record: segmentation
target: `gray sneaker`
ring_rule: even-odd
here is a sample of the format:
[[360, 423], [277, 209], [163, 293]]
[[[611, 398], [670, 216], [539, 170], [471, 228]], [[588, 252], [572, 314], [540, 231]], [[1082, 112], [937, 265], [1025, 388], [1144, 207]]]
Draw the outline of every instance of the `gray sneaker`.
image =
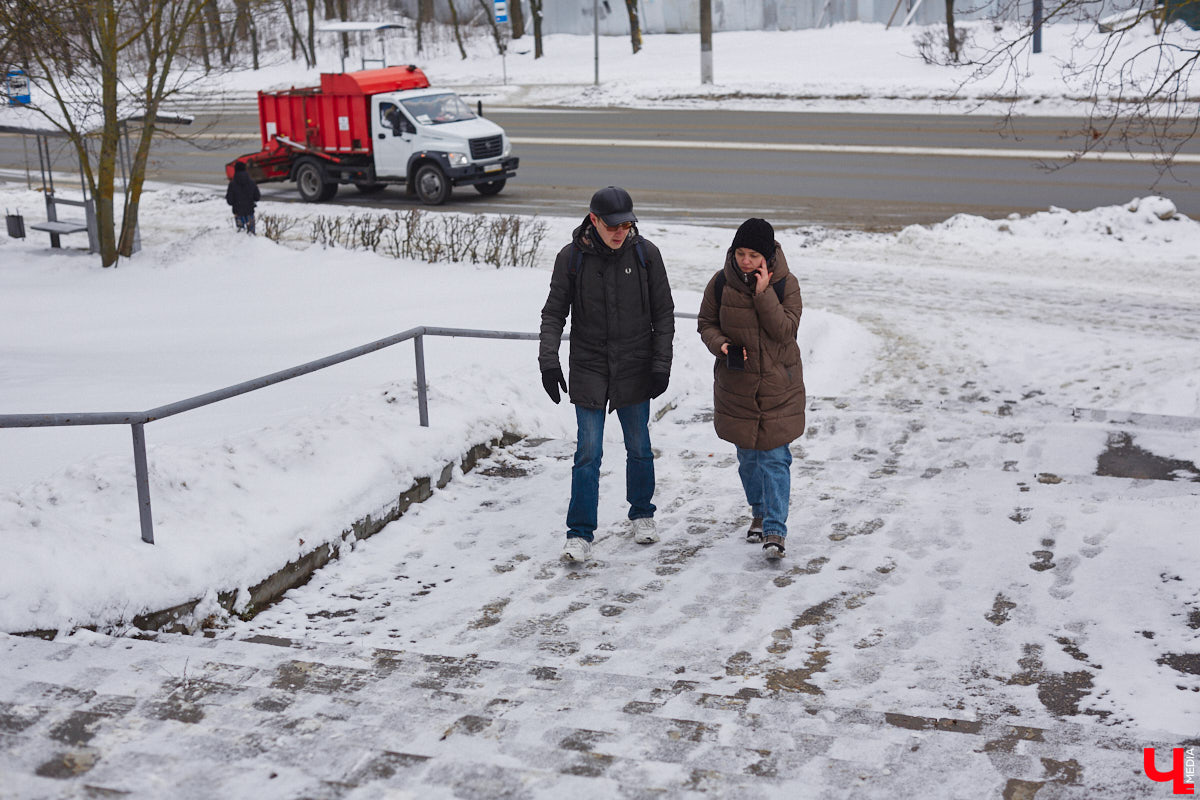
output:
[[656, 529], [656, 524], [653, 518], [640, 518], [631, 520], [633, 531], [633, 537], [635, 542], [641, 544], [650, 544], [659, 541], [659, 536]]
[[746, 534], [746, 541], [749, 543], [759, 543], [763, 541], [763, 517], [754, 517]]
[[579, 537], [568, 537], [562, 549], [560, 557], [562, 561], [572, 563], [581, 563], [587, 560], [591, 556], [592, 548], [591, 543], [584, 539]]
[[763, 546], [764, 553], [767, 559], [772, 560], [776, 560], [781, 558], [785, 555], [784, 537], [777, 534], [767, 534]]

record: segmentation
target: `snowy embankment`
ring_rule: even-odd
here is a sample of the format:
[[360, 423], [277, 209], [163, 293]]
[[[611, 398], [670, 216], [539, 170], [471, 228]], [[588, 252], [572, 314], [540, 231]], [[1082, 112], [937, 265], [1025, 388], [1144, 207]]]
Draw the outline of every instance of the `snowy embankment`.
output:
[[[536, 343], [435, 339], [426, 343], [432, 428], [418, 427], [411, 345], [404, 344], [336, 368], [147, 426], [156, 546], [140, 543], [127, 429], [0, 430], [0, 530], [8, 554], [0, 570], [0, 631], [107, 625], [219, 591], [247, 587], [386, 504], [412, 482], [505, 430], [536, 437], [572, 438], [572, 409], [546, 400], [536, 375]], [[921, 370], [962, 371], [1006, 387], [1040, 386], [1047, 403], [1200, 416], [1200, 367], [1193, 325], [1162, 317], [1200, 305], [1200, 225], [1182, 218], [1160, 219], [1164, 200], [1137, 206], [996, 222], [963, 217], [886, 236], [804, 230], [779, 232], [809, 303], [801, 333], [810, 395], [894, 398], [914, 395]], [[566, 241], [574, 219], [554, 219], [537, 269], [510, 269], [412, 262], [235, 235], [222, 200], [194, 191], [172, 189], [148, 193], [144, 207], [146, 251], [114, 270], [103, 270], [85, 253], [48, 251], [38, 239], [0, 240], [0, 334], [5, 352], [0, 380], [0, 413], [140, 410], [198, 394], [345, 349], [419, 324], [536, 331], [553, 253]], [[664, 250], [679, 311], [696, 311], [703, 286], [718, 264], [730, 231], [658, 225], [647, 219], [641, 230]], [[654, 407], [709, 392], [710, 362], [688, 320], [680, 320], [671, 389]], [[1087, 319], [1024, 319], [1018, 293], [1071, 295], [1128, 317], [1128, 327], [1089, 326]], [[41, 198], [18, 187], [0, 185], [3, 205], [33, 214]], [[997, 318], [1024, 338], [997, 340], [991, 329]], [[950, 304], [926, 292], [929, 285], [945, 285]], [[1176, 458], [1200, 457], [1181, 443]], [[296, 213], [267, 204], [259, 212]]]
[[[492, 104], [543, 106], [712, 108], [733, 111], [805, 110], [892, 113], [983, 112], [1002, 115], [1010, 110], [1028, 115], [1072, 115], [1088, 113], [1094, 97], [1117, 93], [1121, 86], [1092, 85], [1092, 71], [1077, 66], [1102, 61], [1116, 65], [1135, 58], [1124, 74], [1125, 87], [1162, 66], [1152, 59], [1158, 39], [1148, 19], [1114, 41], [1088, 23], [1051, 24], [1043, 29], [1043, 53], [990, 60], [986, 54], [1025, 34], [1012, 24], [995, 30], [991, 22], [959, 22], [968, 33], [967, 58], [993, 62], [994, 70], [929, 64], [922, 58], [917, 40], [944, 35], [944, 26], [906, 27], [856, 22], [809, 30], [718, 32], [713, 35], [713, 84], [700, 83], [699, 36], [692, 34], [645, 35], [641, 52], [633, 54], [627, 37], [600, 36], [598, 85], [592, 37], [558, 34], [545, 37], [543, 58], [534, 59], [532, 35], [513, 42], [503, 59], [487, 37], [468, 41], [468, 59], [462, 59], [452, 39], [434, 41], [418, 54], [414, 41], [401, 37], [388, 40], [388, 63], [417, 63], [437, 86], [453, 87], [466, 96]], [[315, 85], [321, 72], [340, 71], [340, 56], [330, 44], [314, 69], [292, 61], [287, 53], [265, 56], [262, 69], [206, 78], [196, 101], [227, 95], [251, 97], [261, 88]], [[1168, 47], [1194, 50], [1196, 33], [1176, 22], [1161, 37]]]

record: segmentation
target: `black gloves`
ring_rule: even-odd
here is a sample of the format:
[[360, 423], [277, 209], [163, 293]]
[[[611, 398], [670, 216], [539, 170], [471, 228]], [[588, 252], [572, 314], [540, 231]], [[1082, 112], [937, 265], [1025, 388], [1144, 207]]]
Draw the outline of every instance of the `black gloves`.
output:
[[650, 377], [650, 392], [651, 398], [657, 398], [665, 392], [669, 383], [669, 374], [661, 372], [653, 372]]
[[552, 368], [542, 372], [542, 383], [545, 390], [552, 401], [556, 404], [560, 403], [560, 397], [559, 386], [564, 392], [568, 388], [561, 368]]

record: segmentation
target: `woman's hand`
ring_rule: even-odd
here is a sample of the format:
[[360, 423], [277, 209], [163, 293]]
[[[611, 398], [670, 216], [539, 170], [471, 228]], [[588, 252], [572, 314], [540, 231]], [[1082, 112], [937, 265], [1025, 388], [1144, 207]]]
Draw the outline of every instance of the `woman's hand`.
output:
[[756, 283], [755, 294], [761, 294], [768, 286], [770, 278], [770, 274], [765, 263], [755, 269]]
[[724, 356], [728, 354], [729, 343], [726, 342], [721, 345], [721, 352]]

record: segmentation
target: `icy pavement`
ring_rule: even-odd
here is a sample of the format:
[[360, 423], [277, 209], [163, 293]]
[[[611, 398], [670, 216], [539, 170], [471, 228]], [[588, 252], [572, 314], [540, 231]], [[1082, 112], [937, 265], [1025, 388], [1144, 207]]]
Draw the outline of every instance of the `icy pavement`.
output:
[[[1174, 748], [1196, 740], [1197, 658], [1184, 649], [1197, 622], [1185, 563], [1199, 477], [1185, 470], [1165, 480], [1097, 476], [1096, 442], [1118, 452], [1129, 435], [1146, 444], [1198, 428], [1192, 419], [1082, 414], [967, 390], [931, 403], [814, 399], [808, 437], [797, 443], [788, 557], [774, 565], [741, 539], [746, 522], [731, 448], [713, 437], [705, 397], [685, 397], [652, 427], [659, 464], [659, 544], [633, 544], [622, 518], [623, 462], [618, 426], [609, 426], [595, 557], [579, 568], [557, 562], [573, 446], [560, 440], [524, 440], [486, 460], [254, 619], [196, 637], [160, 635], [155, 642], [79, 633], [58, 641], [0, 638], [0, 774], [15, 797], [549, 797], [1113, 797], [1160, 797], [1170, 790], [1142, 775], [1142, 747]], [[1138, 528], [1150, 511], [1167, 525]], [[1118, 587], [1138, 587], [1136, 604]]]
[[[635, 545], [623, 521], [624, 468], [618, 426], [609, 426], [595, 558], [577, 567], [558, 562], [571, 466], [570, 407], [550, 405], [524, 371], [502, 360], [500, 374], [527, 387], [440, 382], [439, 416], [455, 391], [463, 409], [509, 403], [524, 439], [484, 461], [250, 621], [213, 619], [204, 635], [136, 638], [136, 631], [81, 632], [52, 641], [0, 636], [0, 798], [131, 797], [794, 798], [1160, 798], [1172, 789], [1143, 775], [1143, 747], [1155, 747], [1162, 770], [1171, 748], [1200, 745], [1200, 588], [1196, 521], [1200, 516], [1200, 270], [1192, 225], [1138, 206], [997, 222], [961, 218], [888, 237], [793, 231], [786, 242], [810, 306], [801, 329], [811, 401], [808, 434], [796, 443], [788, 557], [773, 565], [741, 537], [748, 520], [731, 447], [711, 432], [709, 358], [681, 323], [667, 410], [653, 422], [661, 543]], [[694, 306], [727, 233], [654, 231], [681, 253], [672, 286]], [[365, 404], [338, 408], [358, 443], [404, 433]], [[310, 461], [312, 495], [369, 461], [363, 446], [343, 461]], [[464, 280], [488, 297], [530, 297], [520, 271]], [[295, 508], [281, 490], [247, 514], [261, 528]], [[270, 478], [277, 464], [304, 466], [298, 447], [267, 451], [280, 459], [251, 462]], [[339, 441], [316, 427], [302, 448], [324, 457]], [[230, 500], [186, 507], [220, 522]], [[412, 437], [396, 446], [419, 454], [436, 443]], [[462, 373], [498, 374], [466, 361]], [[131, 576], [130, 603], [146, 589]], [[379, 293], [380, 273], [359, 283]]]

